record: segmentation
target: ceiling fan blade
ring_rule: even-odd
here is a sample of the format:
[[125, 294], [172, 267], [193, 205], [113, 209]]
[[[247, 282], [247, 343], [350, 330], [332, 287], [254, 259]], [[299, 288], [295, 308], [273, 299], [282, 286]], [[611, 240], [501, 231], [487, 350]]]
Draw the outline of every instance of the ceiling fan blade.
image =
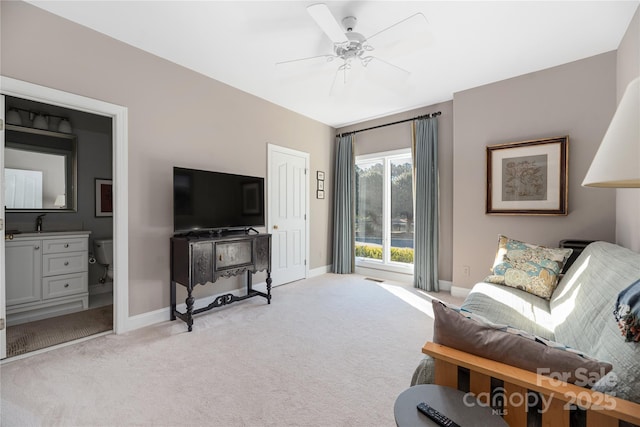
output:
[[392, 70], [397, 73], [401, 73], [405, 75], [405, 76], [409, 76], [411, 73], [407, 70], [389, 62], [377, 57], [369, 56], [362, 59], [363, 64], [366, 68], [370, 63], [379, 63], [383, 64], [388, 68]]
[[307, 11], [317, 24], [324, 32], [334, 44], [346, 43], [348, 40], [343, 29], [331, 13], [326, 4], [318, 3], [319, 4], [314, 4], [307, 7]]
[[332, 55], [320, 55], [317, 56], [288, 60], [275, 63], [274, 68], [276, 69], [278, 78], [284, 81], [317, 82], [326, 80], [328, 85], [332, 77], [332, 73], [335, 68], [339, 66], [339, 61], [335, 61], [336, 57]]
[[334, 60], [338, 56], [334, 55], [330, 55], [326, 54], [324, 55], [320, 55], [309, 57], [300, 58], [296, 59], [277, 62], [276, 62], [275, 66], [280, 66], [294, 63], [304, 61], [308, 61], [318, 59], [325, 59], [326, 62], [330, 62]]
[[346, 83], [346, 72], [347, 70], [340, 66], [336, 71], [329, 91], [329, 96], [334, 97], [338, 95], [338, 94]]
[[374, 47], [376, 51], [382, 50], [386, 48], [396, 48], [394, 45], [403, 44], [412, 45], [410, 50], [425, 47], [433, 40], [426, 17], [421, 13], [416, 13], [383, 29], [368, 37], [367, 38], [367, 43]]
[[397, 91], [403, 88], [408, 84], [411, 73], [407, 70], [389, 62], [376, 57], [367, 57], [367, 62], [363, 64], [366, 69], [365, 76], [369, 83], [374, 85], [378, 88], [384, 88], [390, 91]]

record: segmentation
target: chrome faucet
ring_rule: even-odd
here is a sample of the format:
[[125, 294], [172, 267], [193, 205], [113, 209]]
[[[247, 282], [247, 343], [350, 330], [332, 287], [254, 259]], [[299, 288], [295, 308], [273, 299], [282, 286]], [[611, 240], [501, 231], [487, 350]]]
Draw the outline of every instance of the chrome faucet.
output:
[[37, 215], [36, 224], [36, 232], [41, 232], [42, 230], [43, 221], [43, 217], [47, 215], [46, 214], [42, 214], [38, 216]]

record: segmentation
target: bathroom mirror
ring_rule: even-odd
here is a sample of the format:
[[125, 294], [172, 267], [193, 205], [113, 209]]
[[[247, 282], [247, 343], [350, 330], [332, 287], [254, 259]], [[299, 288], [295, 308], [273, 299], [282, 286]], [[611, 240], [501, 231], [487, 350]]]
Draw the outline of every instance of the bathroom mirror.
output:
[[77, 178], [77, 143], [74, 135], [7, 124], [5, 135], [5, 167], [4, 171], [5, 187], [5, 208], [7, 212], [76, 212]]

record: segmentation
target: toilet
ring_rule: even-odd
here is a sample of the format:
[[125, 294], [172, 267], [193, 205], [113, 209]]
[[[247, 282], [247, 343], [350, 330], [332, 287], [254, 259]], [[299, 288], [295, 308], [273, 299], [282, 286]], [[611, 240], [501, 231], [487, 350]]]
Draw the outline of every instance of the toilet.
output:
[[95, 239], [94, 242], [95, 255], [97, 262], [105, 267], [105, 272], [103, 276], [100, 280], [100, 283], [103, 283], [108, 280], [111, 281], [113, 280], [113, 239]]

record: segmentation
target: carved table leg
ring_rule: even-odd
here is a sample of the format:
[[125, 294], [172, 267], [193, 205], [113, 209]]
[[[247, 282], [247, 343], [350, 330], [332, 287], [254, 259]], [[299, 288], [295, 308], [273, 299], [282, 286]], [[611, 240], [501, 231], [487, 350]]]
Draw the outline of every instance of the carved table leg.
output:
[[267, 270], [267, 277], [266, 281], [267, 287], [267, 296], [268, 304], [270, 304], [271, 300], [271, 287], [272, 281], [270, 273], [270, 270]]
[[193, 287], [188, 285], [187, 289], [188, 293], [188, 297], [187, 297], [185, 302], [187, 307], [186, 312], [187, 319], [186, 322], [188, 326], [188, 331], [190, 332], [192, 331], [193, 321], [193, 313], [194, 299], [192, 295], [192, 291]]
[[172, 321], [176, 319], [175, 310], [176, 312], [176, 285], [175, 281], [171, 280], [170, 287], [170, 320]]

